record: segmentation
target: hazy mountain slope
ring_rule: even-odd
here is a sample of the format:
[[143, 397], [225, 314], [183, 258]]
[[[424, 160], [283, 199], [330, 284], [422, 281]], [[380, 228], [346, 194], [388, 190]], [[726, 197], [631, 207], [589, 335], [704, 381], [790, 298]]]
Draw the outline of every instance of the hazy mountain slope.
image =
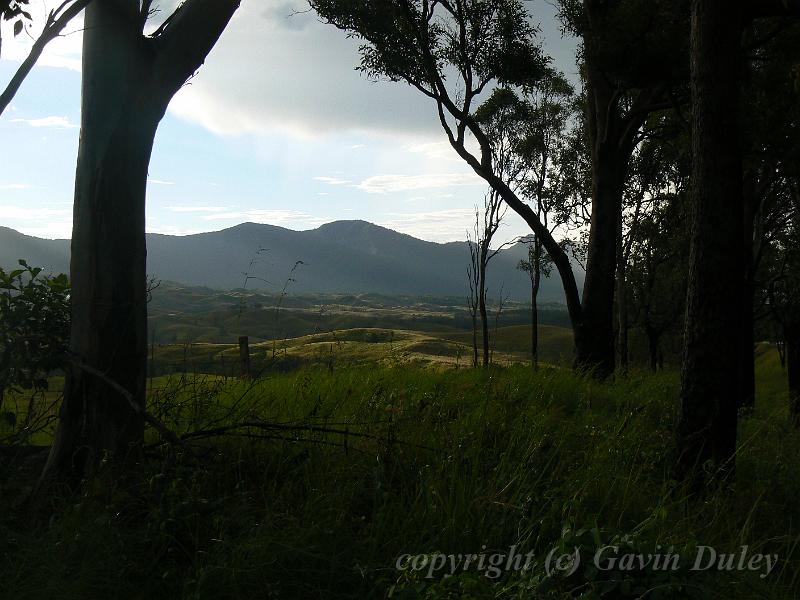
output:
[[[292, 275], [291, 290], [296, 292], [405, 294], [414, 295], [457, 296], [466, 294], [466, 270], [469, 254], [465, 243], [439, 244], [425, 241], [362, 221], [338, 221], [307, 231], [295, 231], [269, 225], [247, 223], [221, 231], [188, 236], [170, 236], [148, 233], [148, 272], [157, 278], [219, 289], [231, 289], [245, 287], [245, 272], [252, 277], [246, 281], [246, 288], [281, 291], [297, 261], [303, 262]], [[14, 266], [18, 258], [26, 258], [31, 264], [45, 266], [49, 271], [66, 271], [69, 263], [69, 240], [44, 240], [23, 235], [8, 228], [0, 228], [0, 266]], [[524, 247], [515, 247], [500, 253], [490, 267], [489, 293], [496, 296], [503, 282], [505, 295], [525, 301], [529, 296], [529, 284], [526, 275], [515, 268], [524, 253]], [[553, 278], [542, 285], [541, 298], [542, 302], [563, 301], [560, 280]]]

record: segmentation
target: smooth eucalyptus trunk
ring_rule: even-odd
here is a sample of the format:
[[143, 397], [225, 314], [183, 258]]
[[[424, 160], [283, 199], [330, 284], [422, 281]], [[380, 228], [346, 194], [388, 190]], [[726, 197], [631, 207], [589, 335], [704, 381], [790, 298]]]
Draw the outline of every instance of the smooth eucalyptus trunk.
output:
[[733, 470], [736, 450], [739, 373], [741, 338], [741, 299], [744, 280], [744, 250], [742, 240], [742, 167], [740, 146], [739, 99], [740, 41], [743, 4], [741, 0], [692, 0], [691, 81], [693, 104], [693, 133], [692, 146], [693, 168], [691, 200], [691, 244], [681, 387], [681, 414], [678, 430], [677, 476], [690, 479], [696, 492], [711, 474], [725, 475]]
[[175, 12], [155, 38], [144, 37], [140, 0], [108, 0], [92, 2], [86, 10], [84, 33], [81, 131], [75, 187], [71, 266], [72, 321], [67, 374], [59, 423], [43, 479], [57, 475], [74, 483], [91, 474], [106, 459], [118, 466], [139, 460], [143, 439], [147, 364], [145, 204], [147, 174], [156, 130], [172, 97], [203, 62], [237, 8], [240, 0], [187, 0]]
[[[70, 274], [72, 290], [70, 356], [73, 362], [67, 372], [60, 420], [48, 465], [61, 473], [82, 477], [108, 453], [119, 459], [138, 460], [138, 449], [143, 438], [147, 348], [145, 202], [147, 172], [157, 125], [163, 113], [154, 108], [150, 97], [147, 59], [135, 20], [127, 18], [121, 4], [94, 2], [86, 11], [84, 42], [81, 134], [76, 178]], [[129, 391], [135, 407], [116, 387]]]

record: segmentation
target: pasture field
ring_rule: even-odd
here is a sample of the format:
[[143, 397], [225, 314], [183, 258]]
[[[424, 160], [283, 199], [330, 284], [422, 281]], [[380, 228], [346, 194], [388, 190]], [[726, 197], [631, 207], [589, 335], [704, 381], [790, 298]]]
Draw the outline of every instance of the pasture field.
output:
[[[267, 370], [251, 381], [216, 374], [174, 373], [153, 378], [149, 410], [184, 439], [172, 454], [151, 430], [141, 469], [120, 483], [102, 475], [78, 496], [57, 494], [48, 501], [61, 508], [58, 519], [39, 523], [13, 502], [31, 485], [41, 458], [8, 459], [2, 466], [2, 493], [12, 508], [0, 516], [2, 547], [0, 597], [17, 598], [478, 598], [795, 598], [800, 588], [800, 507], [800, 435], [788, 425], [784, 376], [773, 349], [759, 348], [757, 410], [742, 417], [736, 480], [694, 500], [670, 477], [678, 380], [674, 371], [655, 374], [638, 371], [602, 384], [551, 364], [536, 370], [512, 360], [489, 369], [454, 368], [440, 338], [417, 333], [356, 329], [333, 338], [286, 341], [286, 354], [310, 358], [295, 368]], [[508, 552], [511, 547], [534, 558], [528, 571], [504, 570], [494, 578], [477, 569], [457, 570], [452, 576], [396, 567], [402, 555]], [[615, 545], [643, 554], [667, 547], [682, 558], [677, 572], [599, 572], [587, 558], [604, 545]], [[774, 569], [767, 577], [761, 572], [692, 571], [688, 566], [699, 546], [779, 555]], [[584, 562], [572, 575], [548, 574], [545, 564], [552, 549], [579, 550]], [[341, 354], [333, 361], [310, 359], [331, 346]], [[205, 351], [233, 352], [231, 347]]]

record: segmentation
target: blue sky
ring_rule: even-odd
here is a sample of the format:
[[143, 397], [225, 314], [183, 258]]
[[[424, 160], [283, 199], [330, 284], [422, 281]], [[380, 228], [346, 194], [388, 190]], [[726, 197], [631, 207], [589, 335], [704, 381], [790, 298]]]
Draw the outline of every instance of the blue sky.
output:
[[[305, 230], [338, 219], [363, 219], [437, 243], [462, 239], [487, 188], [447, 146], [429, 101], [403, 84], [370, 82], [352, 69], [358, 62], [357, 43], [308, 14], [287, 17], [306, 4], [301, 0], [243, 0], [241, 9], [198, 75], [177, 95], [159, 129], [150, 170], [147, 211], [147, 231], [180, 235], [223, 229], [249, 220]], [[72, 197], [79, 131], [81, 22], [75, 22], [72, 33], [52, 44], [0, 121], [0, 138], [4, 147], [0, 171], [0, 224], [38, 237], [63, 238], [70, 236]], [[529, 3], [543, 30], [542, 40], [558, 66], [574, 77], [574, 40], [562, 40], [552, 7], [544, 0]], [[27, 39], [14, 40], [4, 27], [0, 80], [4, 86], [26, 52]], [[522, 220], [510, 213], [501, 234], [508, 239], [528, 232]], [[163, 0], [164, 15], [176, 0]]]

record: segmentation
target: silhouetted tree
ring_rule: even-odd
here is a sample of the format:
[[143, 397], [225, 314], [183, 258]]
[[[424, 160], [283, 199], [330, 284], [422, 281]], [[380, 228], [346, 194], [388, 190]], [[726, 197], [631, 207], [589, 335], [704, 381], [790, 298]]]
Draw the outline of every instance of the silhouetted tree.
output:
[[[560, 275], [577, 347], [592, 343], [584, 333], [580, 295], [568, 254], [532, 209], [505, 179], [502, 167], [496, 161], [497, 146], [475, 115], [480, 96], [494, 85], [524, 89], [533, 87], [550, 73], [535, 41], [535, 29], [523, 4], [518, 0], [438, 2], [423, 0], [310, 0], [310, 5], [329, 23], [362, 39], [360, 70], [372, 77], [406, 82], [433, 101], [442, 127], [452, 148], [491, 188], [509, 207], [522, 217], [542, 243]], [[584, 349], [579, 349], [578, 356], [591, 355]], [[468, 142], [470, 137], [476, 142], [476, 150]]]
[[710, 475], [730, 471], [734, 463], [737, 434], [739, 367], [741, 336], [741, 297], [744, 284], [742, 229], [743, 224], [741, 130], [739, 111], [741, 56], [741, 36], [745, 2], [741, 0], [692, 0], [691, 73], [693, 124], [690, 234], [691, 238], [683, 364], [681, 382], [681, 417], [678, 428], [678, 473], [699, 484]]
[[688, 15], [685, 0], [560, 0], [559, 5], [566, 28], [582, 38], [581, 56], [585, 93], [588, 142], [591, 153], [592, 188], [591, 226], [587, 249], [586, 277], [583, 290], [583, 310], [580, 335], [585, 341], [578, 344], [578, 363], [596, 368], [600, 375], [610, 374], [615, 369], [614, 320], [614, 299], [621, 231], [622, 203], [631, 158], [641, 139], [640, 132], [651, 113], [677, 106], [682, 100], [680, 91], [687, 78], [684, 65], [687, 47], [686, 23]]
[[78, 478], [90, 474], [105, 454], [118, 463], [128, 457], [135, 461], [143, 438], [147, 349], [146, 300], [145, 194], [147, 174], [155, 133], [172, 97], [202, 64], [239, 5], [239, 0], [186, 0], [150, 36], [142, 34], [151, 9], [152, 0], [107, 0], [90, 3], [85, 14], [81, 134], [75, 189], [71, 268], [72, 298], [71, 367], [67, 373], [64, 399], [60, 412], [58, 426], [45, 474]]
[[542, 244], [534, 237], [530, 237], [523, 240], [527, 247], [528, 256], [526, 260], [521, 260], [516, 267], [529, 275], [531, 286], [531, 358], [534, 369], [538, 369], [538, 298], [542, 277], [549, 277], [552, 266], [548, 258], [543, 252]]
[[492, 243], [505, 215], [505, 208], [498, 194], [492, 190], [485, 193], [483, 211], [475, 210], [474, 241], [469, 238], [468, 243], [470, 248], [471, 262], [468, 271], [471, 289], [470, 306], [473, 316], [474, 361], [477, 366], [477, 346], [475, 320], [475, 311], [480, 319], [481, 331], [482, 365], [487, 368], [490, 362], [490, 340], [487, 305], [487, 275], [489, 263], [499, 252], [501, 248], [492, 249]]

